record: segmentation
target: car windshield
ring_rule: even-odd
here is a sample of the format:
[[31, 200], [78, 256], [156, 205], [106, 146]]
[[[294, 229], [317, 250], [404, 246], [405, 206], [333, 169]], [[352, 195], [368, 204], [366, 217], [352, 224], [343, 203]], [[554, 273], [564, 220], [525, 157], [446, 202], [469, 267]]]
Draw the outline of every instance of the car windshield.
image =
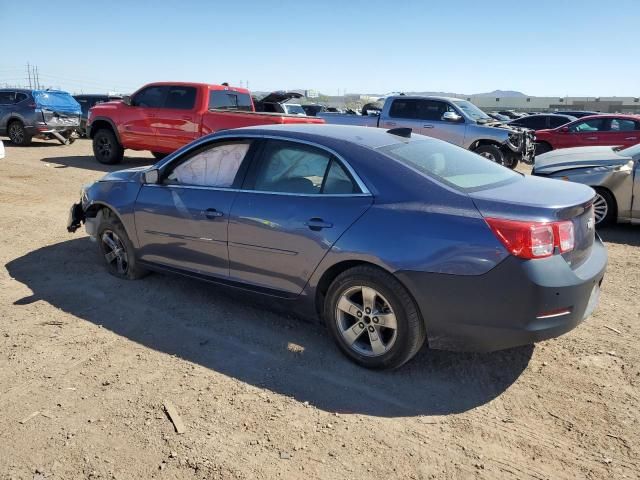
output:
[[288, 114], [298, 114], [305, 115], [305, 112], [301, 105], [293, 104], [285, 104], [286, 109]]
[[489, 116], [475, 105], [468, 101], [462, 100], [458, 100], [453, 102], [454, 104], [462, 110], [469, 116], [475, 120], [481, 120], [485, 119], [492, 120], [490, 116]]
[[521, 177], [520, 175], [477, 154], [445, 142], [430, 140], [418, 140], [405, 143], [400, 143], [381, 147], [379, 151], [425, 175], [440, 181], [458, 190], [469, 192], [488, 188], [513, 181]]
[[622, 149], [619, 148], [621, 147], [615, 147], [614, 150], [623, 156], [628, 157], [637, 158], [635, 157], [640, 156], [640, 143], [630, 147]]

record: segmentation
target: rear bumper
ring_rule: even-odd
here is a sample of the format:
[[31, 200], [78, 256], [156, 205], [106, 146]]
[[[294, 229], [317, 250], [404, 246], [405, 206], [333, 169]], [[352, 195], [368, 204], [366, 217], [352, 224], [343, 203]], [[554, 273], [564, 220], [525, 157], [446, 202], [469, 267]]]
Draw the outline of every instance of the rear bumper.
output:
[[31, 136], [36, 136], [50, 134], [54, 132], [61, 133], [72, 132], [78, 129], [80, 125], [76, 125], [70, 126], [71, 125], [61, 126], [57, 126], [42, 125], [38, 126], [25, 126], [25, 131]]
[[[571, 269], [564, 259], [558, 255], [544, 259], [525, 261], [511, 256], [486, 274], [478, 276], [458, 276], [409, 271], [397, 272], [397, 276], [410, 290], [417, 302], [425, 322], [429, 347], [439, 349], [473, 351], [492, 351], [524, 345], [559, 336], [573, 329], [592, 313], [608, 261], [606, 249], [600, 240], [596, 239], [589, 258], [575, 270]], [[569, 308], [570, 313], [554, 316], [548, 313]]]

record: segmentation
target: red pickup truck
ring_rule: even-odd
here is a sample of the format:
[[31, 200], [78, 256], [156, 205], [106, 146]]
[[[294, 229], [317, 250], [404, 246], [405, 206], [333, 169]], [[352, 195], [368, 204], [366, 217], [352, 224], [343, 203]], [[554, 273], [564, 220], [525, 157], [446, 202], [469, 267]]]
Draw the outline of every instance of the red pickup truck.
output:
[[98, 104], [89, 111], [87, 126], [88, 135], [93, 141], [94, 155], [99, 162], [106, 164], [116, 164], [123, 160], [124, 149], [151, 151], [158, 159], [201, 136], [220, 130], [266, 124], [325, 123], [322, 119], [296, 115], [256, 112], [249, 90], [241, 88], [198, 83], [162, 82], [145, 85], [130, 96], [126, 96], [121, 100]]

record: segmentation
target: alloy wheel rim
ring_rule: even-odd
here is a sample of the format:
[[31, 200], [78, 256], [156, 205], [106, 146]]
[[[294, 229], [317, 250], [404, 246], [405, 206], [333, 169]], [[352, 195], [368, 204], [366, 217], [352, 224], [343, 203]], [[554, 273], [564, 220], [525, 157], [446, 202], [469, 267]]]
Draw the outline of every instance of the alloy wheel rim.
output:
[[338, 301], [335, 313], [336, 325], [343, 340], [350, 349], [361, 355], [371, 357], [376, 357], [386, 354], [393, 346], [397, 337], [397, 319], [390, 304], [382, 294], [373, 288], [365, 286], [353, 286], [343, 292]]
[[608, 212], [608, 206], [607, 202], [603, 196], [597, 192], [593, 207], [594, 209], [595, 223], [598, 224], [607, 216]]
[[110, 267], [115, 269], [119, 274], [126, 274], [129, 266], [127, 253], [123, 243], [116, 233], [110, 230], [105, 230], [102, 235], [101, 239], [103, 247], [104, 256], [107, 263]]
[[10, 128], [9, 135], [13, 143], [22, 143], [24, 136], [22, 131], [20, 127], [14, 123]]
[[111, 145], [108, 139], [104, 138], [100, 138], [99, 142], [98, 143], [98, 150], [102, 157], [109, 157], [109, 156], [111, 152]]

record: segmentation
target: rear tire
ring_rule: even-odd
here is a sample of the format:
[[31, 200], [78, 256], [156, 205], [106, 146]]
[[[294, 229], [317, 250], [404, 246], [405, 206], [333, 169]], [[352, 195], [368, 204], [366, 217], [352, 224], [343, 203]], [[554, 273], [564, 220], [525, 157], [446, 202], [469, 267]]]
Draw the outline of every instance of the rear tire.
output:
[[595, 224], [598, 227], [604, 227], [613, 223], [617, 217], [617, 204], [614, 197], [609, 190], [603, 188], [595, 187], [596, 193], [596, 198], [594, 202]]
[[120, 220], [109, 209], [103, 209], [99, 214], [101, 217], [97, 232], [97, 239], [99, 251], [105, 261], [107, 269], [110, 274], [122, 279], [135, 280], [143, 277], [148, 274], [148, 271], [139, 265], [135, 256], [135, 250]]
[[124, 154], [124, 150], [113, 131], [105, 128], [102, 128], [95, 133], [93, 140], [93, 150], [95, 158], [102, 164], [112, 165], [122, 162]]
[[509, 162], [504, 154], [497, 145], [480, 145], [473, 151], [478, 154], [494, 162], [509, 168]]
[[10, 139], [13, 144], [20, 146], [27, 146], [31, 144], [32, 138], [26, 131], [21, 121], [17, 120], [12, 120], [9, 124], [7, 128], [7, 132]]
[[415, 356], [422, 346], [426, 337], [426, 329], [415, 302], [402, 284], [391, 274], [372, 266], [358, 266], [341, 273], [331, 284], [325, 298], [324, 311], [324, 318], [328, 328], [341, 351], [354, 362], [364, 367], [374, 369], [390, 369], [399, 367]]

